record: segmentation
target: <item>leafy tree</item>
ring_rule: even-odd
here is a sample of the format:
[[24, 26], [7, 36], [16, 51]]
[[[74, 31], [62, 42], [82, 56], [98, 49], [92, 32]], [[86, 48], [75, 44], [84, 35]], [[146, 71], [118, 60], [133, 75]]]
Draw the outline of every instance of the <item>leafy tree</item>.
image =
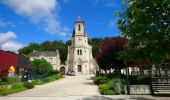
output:
[[59, 50], [61, 62], [64, 63], [67, 57], [67, 46], [64, 42], [60, 41], [46, 41], [40, 44], [34, 43], [29, 44], [27, 47], [25, 47], [20, 49], [19, 52], [21, 54], [26, 56], [30, 53], [34, 51], [32, 50], [41, 51], [56, 51], [58, 49]]
[[51, 64], [44, 59], [43, 58], [41, 59], [35, 59], [34, 61], [30, 61], [30, 64], [35, 67], [36, 67], [36, 74], [41, 75], [46, 74], [44, 75], [48, 75], [52, 70], [53, 72], [53, 68]]
[[119, 54], [123, 49], [126, 42], [127, 41], [123, 38], [117, 37], [119, 38], [113, 39], [115, 40], [111, 39], [105, 40], [103, 44], [101, 45], [100, 50], [97, 54], [96, 59], [101, 69], [107, 70], [111, 68], [114, 68], [116, 72], [116, 73], [121, 71], [119, 70], [122, 69], [124, 66], [124, 62], [123, 60], [119, 58]]
[[119, 28], [121, 31], [123, 36], [128, 38], [129, 40], [128, 45], [127, 43], [127, 48], [123, 53], [122, 51], [122, 56], [127, 60], [131, 60], [146, 61], [149, 63], [155, 63], [153, 64], [160, 63], [162, 59], [167, 59], [170, 54], [170, 27], [170, 0], [128, 0], [127, 8], [124, 12], [120, 14], [121, 18], [118, 22], [119, 26]]

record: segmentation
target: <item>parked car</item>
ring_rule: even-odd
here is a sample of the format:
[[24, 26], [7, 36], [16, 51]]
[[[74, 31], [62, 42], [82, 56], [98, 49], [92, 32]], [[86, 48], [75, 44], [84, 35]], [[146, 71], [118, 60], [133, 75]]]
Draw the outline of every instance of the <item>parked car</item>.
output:
[[73, 76], [77, 76], [76, 75], [75, 71], [69, 71], [68, 70], [67, 75]]

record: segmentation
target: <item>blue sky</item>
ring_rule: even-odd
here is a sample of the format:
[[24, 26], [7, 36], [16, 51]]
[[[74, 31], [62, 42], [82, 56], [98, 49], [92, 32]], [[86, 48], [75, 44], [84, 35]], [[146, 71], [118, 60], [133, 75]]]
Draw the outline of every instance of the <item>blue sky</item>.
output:
[[34, 42], [35, 43], [41, 43], [47, 40], [60, 40], [65, 41], [71, 39], [72, 31], [74, 27], [74, 22], [80, 15], [81, 19], [85, 21], [85, 27], [88, 34], [89, 38], [100, 37], [118, 36], [120, 33], [118, 29], [117, 30], [117, 25], [116, 23], [117, 17], [113, 16], [115, 10], [122, 10], [121, 0], [1, 0], [0, 3], [0, 48], [4, 50], [7, 50], [16, 51], [20, 48]]

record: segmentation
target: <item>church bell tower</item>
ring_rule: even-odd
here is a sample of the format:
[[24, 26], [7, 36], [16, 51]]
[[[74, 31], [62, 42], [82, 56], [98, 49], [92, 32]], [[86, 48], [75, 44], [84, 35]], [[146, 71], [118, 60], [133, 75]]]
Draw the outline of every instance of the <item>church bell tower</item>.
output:
[[88, 39], [87, 34], [85, 30], [84, 24], [84, 20], [83, 22], [79, 16], [78, 18], [75, 22], [75, 24], [72, 35], [72, 40], [71, 40], [72, 42], [70, 46], [68, 48], [68, 54], [66, 63], [68, 67], [68, 70], [75, 71], [76, 75], [81, 74], [89, 74], [93, 73], [94, 69], [93, 63], [92, 50], [92, 46], [88, 44]]

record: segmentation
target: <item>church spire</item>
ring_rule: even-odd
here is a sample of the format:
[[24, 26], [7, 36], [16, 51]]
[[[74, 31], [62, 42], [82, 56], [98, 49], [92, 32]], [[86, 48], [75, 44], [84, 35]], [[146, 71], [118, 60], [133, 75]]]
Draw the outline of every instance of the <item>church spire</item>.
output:
[[84, 23], [81, 19], [79, 15], [78, 18], [76, 21], [76, 23]]
[[73, 37], [77, 35], [82, 35], [87, 36], [85, 30], [84, 26], [84, 22], [80, 17], [80, 15], [77, 20], [75, 22], [75, 28], [73, 30], [72, 38]]

